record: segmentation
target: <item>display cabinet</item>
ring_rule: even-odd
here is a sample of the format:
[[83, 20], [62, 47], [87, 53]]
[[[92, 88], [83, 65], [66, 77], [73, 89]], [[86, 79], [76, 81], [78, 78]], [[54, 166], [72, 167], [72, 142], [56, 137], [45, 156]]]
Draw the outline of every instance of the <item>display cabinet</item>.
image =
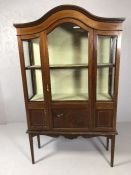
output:
[[116, 126], [117, 96], [118, 92], [119, 66], [122, 25], [124, 18], [104, 18], [95, 16], [80, 7], [69, 5], [65, 5], [54, 8], [37, 21], [23, 24], [13, 24], [17, 29], [17, 33], [21, 67], [25, 102], [27, 116], [28, 130], [32, 159], [32, 163], [34, 163], [33, 137], [37, 136], [39, 148], [40, 146], [40, 135], [48, 135], [54, 137], [61, 135], [70, 138], [74, 138], [78, 136], [90, 137], [103, 136], [107, 138], [107, 150], [109, 146], [109, 140], [111, 140], [111, 166], [113, 166], [114, 157], [115, 137], [117, 133]]

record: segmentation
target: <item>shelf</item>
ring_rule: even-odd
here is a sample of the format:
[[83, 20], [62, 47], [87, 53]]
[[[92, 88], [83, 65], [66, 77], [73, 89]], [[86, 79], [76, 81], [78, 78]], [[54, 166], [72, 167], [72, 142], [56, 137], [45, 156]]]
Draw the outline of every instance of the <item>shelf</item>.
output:
[[39, 65], [35, 65], [31, 66], [26, 66], [25, 68], [26, 70], [33, 69], [41, 69], [41, 66]]
[[[74, 100], [79, 101], [84, 101], [88, 100], [88, 94], [84, 93], [74, 94], [76, 93], [72, 94], [62, 94], [58, 93], [60, 94], [54, 94], [52, 95], [53, 99], [53, 101], [72, 101]], [[97, 94], [97, 101], [101, 100], [102, 101], [108, 101], [112, 99], [110, 95], [105, 93], [99, 93], [101, 94]], [[37, 94], [31, 98], [30, 101], [44, 101], [44, 98], [42, 94]]]
[[86, 64], [62, 64], [64, 65], [61, 64], [59, 65], [50, 65], [50, 69], [68, 69], [81, 68], [88, 68], [88, 65]]
[[[62, 64], [64, 65], [61, 64], [59, 65], [50, 65], [50, 69], [67, 69], [82, 68], [88, 68], [88, 65], [84, 64], [66, 64], [68, 65]], [[97, 68], [106, 67], [113, 67], [116, 65], [114, 64], [110, 64], [106, 63], [108, 64], [99, 64], [98, 63]], [[39, 65], [35, 65], [31, 66], [28, 66], [24, 67], [28, 70], [29, 69], [41, 69], [41, 66]]]
[[30, 100], [31, 101], [44, 101], [44, 99], [43, 94], [37, 94], [33, 96]]
[[97, 94], [97, 101], [108, 101], [112, 100], [111, 96], [109, 94], [105, 93], [101, 93]]
[[[52, 95], [53, 99], [53, 101], [57, 101], [57, 100], [61, 101], [76, 100], [85, 100], [83, 101], [88, 100], [88, 94], [84, 93], [79, 94], [81, 93], [78, 94], [54, 94]], [[44, 101], [43, 95], [41, 94], [37, 94], [31, 98], [30, 101]]]
[[115, 67], [115, 64], [109, 63], [105, 63], [101, 64], [97, 64], [97, 68], [101, 68], [110, 67]]
[[77, 101], [78, 100], [82, 101], [85, 100], [83, 101], [88, 100], [88, 94], [84, 93], [74, 94], [76, 93], [72, 94], [54, 94], [52, 95], [53, 99], [51, 100], [55, 101], [59, 100], [60, 101], [76, 100]]

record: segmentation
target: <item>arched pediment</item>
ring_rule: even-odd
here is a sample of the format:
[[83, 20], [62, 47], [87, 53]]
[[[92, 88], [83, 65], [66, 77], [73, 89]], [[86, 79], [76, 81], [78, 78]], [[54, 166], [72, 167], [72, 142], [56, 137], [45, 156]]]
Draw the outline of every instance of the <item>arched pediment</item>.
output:
[[41, 32], [41, 30], [44, 30], [48, 28], [53, 24], [61, 20], [65, 20], [68, 21], [68, 19], [72, 19], [81, 21], [82, 22], [89, 27], [100, 30], [122, 30], [122, 28], [121, 23], [126, 19], [122, 18], [109, 18], [99, 17], [94, 15], [82, 8], [74, 5], [62, 5], [54, 8], [48, 12], [43, 16], [39, 19], [35, 21], [27, 23], [15, 24], [13, 25], [17, 28], [18, 32], [18, 35], [29, 34], [35, 33], [37, 32]]

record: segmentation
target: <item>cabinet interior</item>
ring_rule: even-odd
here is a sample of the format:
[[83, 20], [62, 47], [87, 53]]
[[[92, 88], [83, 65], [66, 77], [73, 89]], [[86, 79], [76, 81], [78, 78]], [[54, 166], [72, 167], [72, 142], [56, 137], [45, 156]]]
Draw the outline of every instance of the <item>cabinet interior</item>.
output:
[[[88, 87], [89, 83], [88, 82], [88, 60], [89, 50], [88, 45], [89, 39], [88, 41], [89, 32], [83, 29], [79, 26], [71, 23], [63, 23], [48, 34], [47, 38], [48, 40], [48, 51], [49, 63], [51, 90], [51, 94], [52, 100], [60, 101], [63, 100], [88, 100], [88, 96], [89, 92]], [[103, 36], [99, 35], [101, 36], [97, 36], [97, 58], [96, 62], [97, 66], [97, 71], [96, 100], [103, 100], [107, 101], [112, 99], [114, 91], [114, 78], [115, 56], [116, 44], [117, 38], [109, 36]], [[28, 98], [32, 101], [44, 101], [43, 84], [44, 78], [42, 79], [41, 69], [40, 48], [40, 39], [38, 38], [29, 40], [23, 41], [23, 46], [25, 62], [27, 83], [28, 94]]]

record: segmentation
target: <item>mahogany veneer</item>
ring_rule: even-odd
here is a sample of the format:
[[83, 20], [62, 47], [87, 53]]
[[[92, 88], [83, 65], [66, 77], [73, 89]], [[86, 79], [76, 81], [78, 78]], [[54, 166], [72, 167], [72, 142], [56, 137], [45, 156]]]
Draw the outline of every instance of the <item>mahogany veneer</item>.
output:
[[[22, 24], [14, 24], [17, 30], [18, 42], [24, 93], [25, 103], [27, 115], [28, 130], [27, 131], [29, 137], [32, 159], [32, 163], [34, 163], [33, 137], [37, 135], [38, 142], [38, 146], [40, 149], [40, 135], [47, 135], [56, 137], [57, 136], [62, 135], [69, 138], [74, 138], [78, 136], [89, 137], [103, 136], [107, 138], [107, 151], [109, 147], [109, 139], [111, 139], [111, 166], [113, 166], [114, 160], [115, 134], [117, 134], [116, 125], [117, 98], [118, 92], [119, 67], [122, 24], [125, 18], [106, 18], [94, 16], [82, 8], [71, 5], [63, 5], [55, 8], [48, 12], [48, 13], [38, 20], [33, 22]], [[75, 35], [77, 39], [74, 38], [74, 45], [77, 45], [76, 50], [76, 57], [80, 52], [78, 45], [80, 45], [78, 36], [85, 37], [88, 32], [88, 43], [87, 47], [88, 53], [88, 63], [66, 64], [50, 64], [49, 60], [50, 58], [48, 47], [50, 33], [60, 26], [62, 26], [62, 30], [64, 30], [71, 35]], [[67, 97], [62, 94], [60, 100], [60, 94], [52, 94], [53, 89], [51, 80], [52, 76], [51, 71], [63, 71], [63, 70], [68, 72], [74, 71], [73, 75], [75, 79], [74, 84], [76, 88], [74, 95], [68, 94], [71, 97]], [[102, 42], [107, 44], [103, 45], [103, 46], [110, 45], [110, 54], [109, 63], [105, 62], [99, 63], [97, 62], [98, 56], [98, 49], [103, 50], [98, 47], [98, 42], [102, 45]], [[80, 87], [81, 79], [81, 70], [88, 70], [88, 94], [83, 95], [77, 92]], [[97, 90], [101, 92], [101, 88], [97, 84], [100, 78], [106, 76], [106, 70], [109, 69], [108, 83], [109, 89], [108, 95], [102, 94], [97, 94]], [[39, 43], [40, 55], [40, 61], [41, 65], [36, 65], [34, 60], [35, 54], [33, 50], [37, 46], [32, 43]], [[25, 62], [25, 46], [28, 45], [30, 65]], [[31, 93], [37, 94], [38, 90], [42, 92], [36, 96], [30, 96], [29, 89], [32, 87]], [[28, 78], [31, 78], [32, 84], [28, 85]], [[72, 29], [70, 27], [62, 24], [72, 24]], [[79, 34], [73, 30], [77, 26]], [[62, 80], [58, 85], [61, 89]], [[70, 85], [68, 84], [64, 84], [67, 89]], [[103, 51], [104, 55], [108, 54]], [[98, 36], [102, 36], [98, 40]], [[39, 89], [41, 85], [43, 89]], [[83, 30], [86, 32], [82, 34]], [[38, 53], [36, 57], [39, 57]], [[38, 100], [35, 100], [37, 96]], [[57, 74], [60, 76], [61, 73]], [[65, 94], [67, 93], [65, 89]]]

